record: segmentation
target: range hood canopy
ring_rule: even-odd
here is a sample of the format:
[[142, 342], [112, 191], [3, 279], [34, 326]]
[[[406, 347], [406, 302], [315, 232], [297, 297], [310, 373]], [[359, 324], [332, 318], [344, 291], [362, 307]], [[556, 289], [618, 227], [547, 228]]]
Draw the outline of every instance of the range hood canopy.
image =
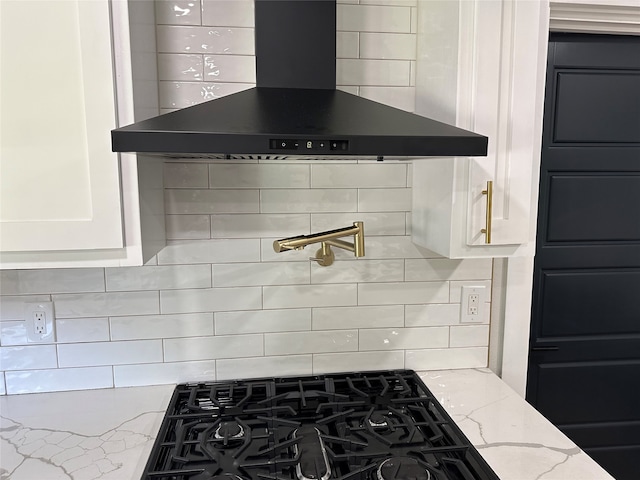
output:
[[180, 157], [247, 157], [275, 158], [374, 157], [485, 156], [487, 152], [487, 137], [341, 91], [336, 90], [336, 0], [255, 0], [256, 75], [257, 87], [136, 123], [112, 131], [112, 150], [118, 152], [135, 152]]

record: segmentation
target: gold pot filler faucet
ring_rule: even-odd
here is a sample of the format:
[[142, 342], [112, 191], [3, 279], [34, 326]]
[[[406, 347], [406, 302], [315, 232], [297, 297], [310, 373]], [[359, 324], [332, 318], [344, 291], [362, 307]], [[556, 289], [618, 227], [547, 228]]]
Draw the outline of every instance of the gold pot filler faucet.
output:
[[[275, 252], [279, 253], [284, 251], [293, 250], [302, 250], [305, 246], [316, 243], [321, 243], [321, 248], [317, 250], [315, 257], [309, 260], [317, 261], [320, 266], [330, 266], [334, 261], [335, 257], [333, 252], [330, 247], [332, 246], [344, 249], [354, 253], [355, 257], [362, 257], [365, 255], [364, 236], [364, 226], [362, 221], [355, 221], [352, 227], [347, 227], [308, 235], [304, 235], [292, 237], [274, 241], [273, 245]], [[345, 237], [353, 235], [354, 239], [353, 243], [339, 239]]]

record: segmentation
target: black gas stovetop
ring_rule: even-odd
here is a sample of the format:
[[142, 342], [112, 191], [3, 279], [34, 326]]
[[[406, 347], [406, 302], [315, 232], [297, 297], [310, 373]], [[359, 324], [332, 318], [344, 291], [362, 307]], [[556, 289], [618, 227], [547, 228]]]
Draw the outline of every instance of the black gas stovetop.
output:
[[143, 475], [142, 480], [499, 480], [496, 475], [449, 417], [414, 371], [398, 370], [309, 376], [181, 384], [176, 387]]

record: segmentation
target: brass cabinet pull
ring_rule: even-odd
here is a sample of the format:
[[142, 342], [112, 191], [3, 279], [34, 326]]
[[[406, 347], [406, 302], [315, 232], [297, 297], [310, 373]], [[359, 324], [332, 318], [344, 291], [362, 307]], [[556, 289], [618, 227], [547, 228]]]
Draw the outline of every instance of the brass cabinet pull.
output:
[[491, 242], [492, 211], [493, 181], [487, 181], [486, 189], [481, 192], [483, 195], [487, 195], [486, 206], [486, 228], [482, 229], [481, 233], [485, 234], [485, 244], [490, 244]]

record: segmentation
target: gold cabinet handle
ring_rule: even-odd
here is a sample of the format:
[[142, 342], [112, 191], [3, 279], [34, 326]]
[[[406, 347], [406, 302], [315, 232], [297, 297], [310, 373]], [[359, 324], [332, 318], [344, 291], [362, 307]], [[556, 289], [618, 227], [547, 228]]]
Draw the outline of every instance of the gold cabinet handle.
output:
[[485, 244], [490, 244], [491, 242], [492, 211], [493, 181], [487, 181], [486, 189], [481, 192], [483, 195], [487, 195], [486, 204], [486, 228], [482, 229], [481, 233], [485, 234]]

